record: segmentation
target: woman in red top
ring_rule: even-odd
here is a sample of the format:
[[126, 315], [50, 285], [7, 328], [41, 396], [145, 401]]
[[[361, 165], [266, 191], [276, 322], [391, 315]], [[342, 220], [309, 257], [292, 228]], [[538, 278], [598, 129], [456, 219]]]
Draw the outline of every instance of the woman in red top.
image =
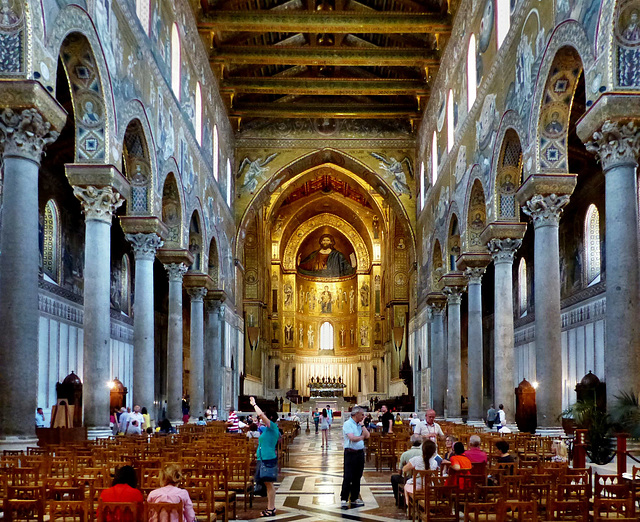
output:
[[[120, 468], [116, 471], [111, 487], [105, 490], [101, 493], [100, 498], [103, 502], [136, 502], [138, 505], [138, 521], [143, 521], [143, 506], [144, 498], [141, 491], [137, 489], [137, 478], [135, 470], [132, 466], [127, 465]], [[108, 512], [104, 518], [105, 522], [134, 522], [131, 511], [119, 512]]]
[[472, 467], [471, 461], [464, 455], [465, 449], [462, 442], [456, 442], [453, 446], [453, 454], [448, 462], [443, 460], [443, 464], [449, 464], [449, 474], [447, 480], [446, 485], [454, 485], [461, 489], [464, 489], [464, 480], [463, 476], [470, 474]]

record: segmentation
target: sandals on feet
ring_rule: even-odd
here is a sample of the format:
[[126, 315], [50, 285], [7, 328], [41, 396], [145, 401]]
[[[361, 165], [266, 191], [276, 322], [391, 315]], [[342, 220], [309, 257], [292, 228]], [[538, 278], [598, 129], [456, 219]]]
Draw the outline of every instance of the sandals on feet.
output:
[[275, 508], [270, 510], [269, 509], [265, 509], [265, 510], [261, 512], [261, 516], [264, 517], [268, 517], [275, 516], [276, 514], [276, 510]]

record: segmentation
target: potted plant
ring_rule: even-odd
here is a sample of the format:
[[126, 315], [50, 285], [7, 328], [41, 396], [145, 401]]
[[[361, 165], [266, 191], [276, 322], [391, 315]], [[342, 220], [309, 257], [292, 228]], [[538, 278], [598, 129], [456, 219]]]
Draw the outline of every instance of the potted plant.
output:
[[587, 429], [587, 454], [591, 461], [596, 464], [607, 464], [613, 459], [614, 455], [612, 440], [613, 424], [609, 415], [597, 407], [595, 401], [591, 400], [577, 401], [571, 408], [576, 429]]
[[575, 424], [573, 416], [573, 407], [568, 407], [562, 411], [560, 418], [563, 429], [566, 435], [573, 435], [575, 431]]
[[636, 439], [640, 438], [640, 395], [633, 391], [623, 391], [619, 395], [615, 396], [615, 400], [610, 409], [611, 413], [611, 417], [615, 425], [616, 430], [628, 433], [631, 438]]

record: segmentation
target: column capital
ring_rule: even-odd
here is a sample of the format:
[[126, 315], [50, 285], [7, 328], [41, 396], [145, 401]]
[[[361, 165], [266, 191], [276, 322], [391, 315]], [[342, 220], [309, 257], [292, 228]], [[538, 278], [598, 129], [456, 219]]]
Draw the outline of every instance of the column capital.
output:
[[494, 260], [494, 264], [505, 263], [513, 264], [514, 255], [517, 250], [522, 244], [522, 240], [513, 238], [493, 238], [488, 243], [488, 248]]
[[187, 292], [191, 299], [191, 302], [203, 302], [204, 298], [207, 293], [207, 289], [204, 287], [190, 287], [192, 288], [187, 288]]
[[82, 187], [74, 186], [73, 188], [74, 194], [81, 202], [86, 221], [93, 220], [105, 222], [111, 224], [113, 215], [118, 208], [124, 203], [124, 198], [110, 186], [100, 188], [93, 186]]
[[525, 202], [521, 210], [527, 215], [533, 219], [534, 227], [536, 228], [544, 226], [558, 226], [561, 214], [564, 207], [569, 203], [570, 195], [563, 195], [559, 196], [555, 194], [551, 194], [546, 196], [539, 194], [535, 194], [532, 198]]
[[165, 270], [167, 271], [169, 282], [178, 282], [182, 285], [183, 277], [189, 268], [183, 263], [169, 263], [164, 264]]
[[587, 150], [595, 154], [601, 163], [604, 172], [619, 166], [626, 165], [637, 166], [637, 160], [640, 149], [640, 129], [633, 120], [624, 124], [618, 121], [607, 120], [602, 124], [601, 128], [593, 133], [592, 137], [593, 139], [585, 144]]
[[445, 294], [438, 292], [432, 292], [427, 295], [426, 301], [427, 305], [435, 315], [442, 314], [445, 308], [447, 300]]
[[469, 284], [481, 284], [482, 277], [486, 270], [484, 267], [469, 267], [465, 269], [465, 276], [469, 279]]
[[6, 108], [0, 114], [0, 149], [5, 157], [12, 156], [27, 159], [40, 164], [42, 153], [45, 146], [55, 141], [60, 133], [52, 129], [51, 123], [45, 120], [37, 109], [27, 109], [17, 112], [10, 108]]
[[462, 301], [462, 295], [465, 289], [457, 286], [447, 286], [442, 290], [447, 299], [447, 305], [451, 306], [452, 305], [460, 305]]
[[155, 233], [146, 234], [142, 233], [137, 233], [135, 234], [126, 234], [126, 238], [132, 245], [134, 253], [136, 259], [147, 260], [154, 260], [158, 248], [162, 246], [163, 242], [161, 238]]

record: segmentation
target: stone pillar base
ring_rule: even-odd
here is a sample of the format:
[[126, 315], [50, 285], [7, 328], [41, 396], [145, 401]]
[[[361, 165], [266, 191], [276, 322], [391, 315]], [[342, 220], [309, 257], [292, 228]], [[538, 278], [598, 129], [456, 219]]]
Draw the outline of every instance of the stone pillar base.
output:
[[486, 423], [482, 420], [468, 420], [467, 423], [468, 426], [472, 426], [478, 428], [487, 428]]
[[26, 453], [27, 447], [33, 447], [37, 446], [38, 438], [34, 436], [8, 436], [0, 438], [0, 451], [9, 450], [14, 451], [18, 451], [22, 450]]
[[92, 428], [87, 428], [87, 436], [88, 440], [93, 440], [101, 438], [107, 438], [113, 435], [111, 428], [105, 428], [96, 427]]
[[535, 433], [536, 435], [545, 436], [557, 437], [558, 438], [563, 437], [565, 434], [563, 427], [541, 427], [537, 428]]
[[451, 422], [461, 424], [463, 423], [463, 421], [462, 417], [447, 417], [446, 420], [447, 422]]

